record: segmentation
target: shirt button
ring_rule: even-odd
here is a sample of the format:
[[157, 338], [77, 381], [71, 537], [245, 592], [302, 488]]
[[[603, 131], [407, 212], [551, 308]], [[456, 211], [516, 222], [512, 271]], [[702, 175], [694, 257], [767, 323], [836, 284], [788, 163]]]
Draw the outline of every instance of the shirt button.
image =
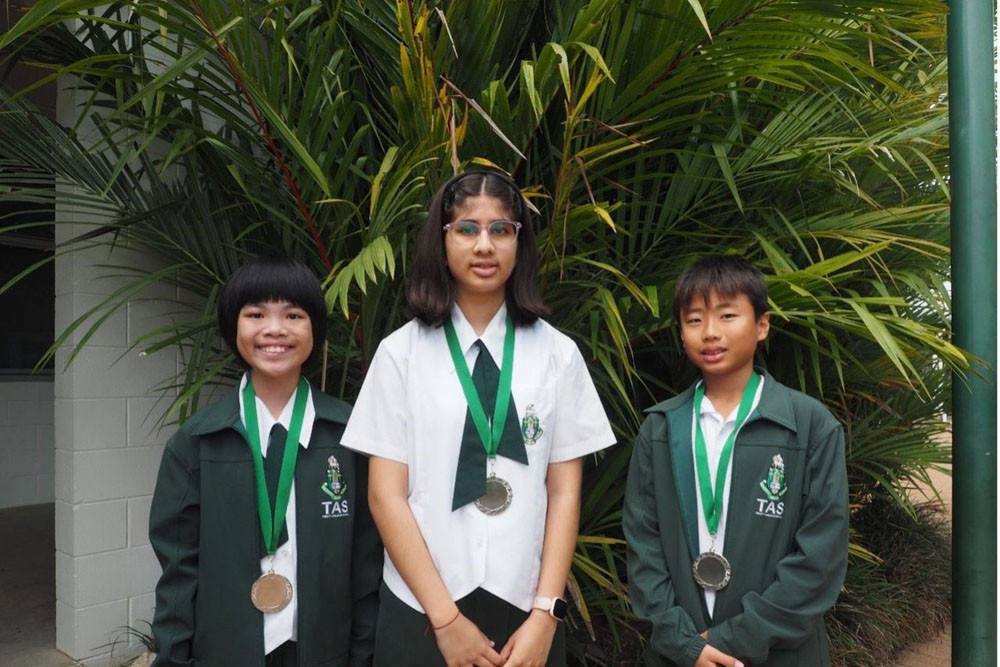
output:
[[289, 554], [288, 549], [282, 549], [280, 553], [282, 555], [280, 556], [287, 557]]

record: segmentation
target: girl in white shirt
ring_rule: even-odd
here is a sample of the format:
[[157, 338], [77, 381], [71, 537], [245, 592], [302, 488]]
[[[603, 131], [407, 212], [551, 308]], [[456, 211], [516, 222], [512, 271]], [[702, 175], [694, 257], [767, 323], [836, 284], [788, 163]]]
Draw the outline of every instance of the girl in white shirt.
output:
[[583, 456], [614, 444], [614, 436], [576, 343], [539, 318], [548, 312], [534, 290], [538, 261], [536, 239], [526, 203], [512, 179], [498, 173], [479, 171], [452, 177], [437, 193], [417, 242], [409, 292], [409, 307], [414, 319], [381, 341], [342, 439], [343, 445], [371, 455], [369, 503], [387, 551], [376, 639], [375, 666], [565, 666], [564, 593], [578, 531]]

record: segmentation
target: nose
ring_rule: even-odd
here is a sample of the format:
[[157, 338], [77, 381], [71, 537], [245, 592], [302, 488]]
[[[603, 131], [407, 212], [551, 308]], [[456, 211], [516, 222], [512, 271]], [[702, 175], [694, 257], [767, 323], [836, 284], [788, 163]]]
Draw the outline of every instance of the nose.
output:
[[490, 237], [488, 228], [483, 227], [480, 231], [474, 246], [474, 251], [478, 254], [485, 254], [492, 253], [494, 249], [494, 245], [492, 240]]
[[702, 334], [703, 340], [716, 340], [719, 335], [718, 325], [712, 317], [706, 317], [704, 325], [702, 329]]
[[285, 329], [285, 318], [279, 315], [270, 315], [265, 318], [263, 330], [263, 334], [276, 335], [280, 335], [284, 333]]

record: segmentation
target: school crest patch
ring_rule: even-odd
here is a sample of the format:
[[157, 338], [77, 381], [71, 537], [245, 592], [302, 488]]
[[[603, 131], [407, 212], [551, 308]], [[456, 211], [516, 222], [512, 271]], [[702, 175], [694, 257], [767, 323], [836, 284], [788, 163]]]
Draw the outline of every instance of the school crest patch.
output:
[[787, 490], [785, 483], [785, 467], [783, 459], [780, 454], [773, 455], [771, 466], [765, 479], [760, 482], [760, 487], [770, 501], [776, 501], [782, 498], [785, 494]]
[[779, 519], [783, 516], [784, 506], [782, 499], [788, 490], [785, 481], [785, 465], [781, 454], [775, 454], [772, 458], [772, 462], [765, 479], [760, 481], [759, 486], [766, 497], [757, 499], [757, 507], [756, 514], [765, 518]]
[[524, 416], [522, 420], [521, 429], [524, 442], [525, 445], [534, 445], [543, 433], [540, 425], [540, 421], [538, 417], [535, 413], [533, 404], [529, 404], [526, 408]]
[[344, 497], [347, 491], [347, 485], [343, 477], [339, 463], [335, 456], [331, 455], [327, 460], [326, 480], [321, 484], [321, 491], [332, 500], [321, 502], [323, 510], [323, 518], [332, 518], [348, 516], [350, 512], [348, 500]]
[[321, 486], [322, 491], [333, 500], [337, 501], [341, 500], [346, 492], [346, 485], [343, 480], [343, 476], [341, 472], [339, 463], [334, 455], [328, 458], [327, 480]]

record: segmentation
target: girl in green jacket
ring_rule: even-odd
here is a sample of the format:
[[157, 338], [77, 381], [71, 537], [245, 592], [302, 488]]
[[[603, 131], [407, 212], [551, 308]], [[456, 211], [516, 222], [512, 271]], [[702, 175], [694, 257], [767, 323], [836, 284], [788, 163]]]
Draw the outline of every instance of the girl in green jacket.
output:
[[150, 542], [164, 570], [156, 587], [156, 607], [152, 629], [159, 650], [154, 666], [247, 667], [367, 667], [371, 664], [381, 552], [367, 504], [367, 461], [339, 444], [351, 407], [317, 390], [302, 375], [303, 366], [315, 358], [325, 336], [326, 308], [318, 281], [304, 265], [288, 258], [271, 257], [252, 260], [235, 271], [220, 293], [218, 309], [219, 332], [246, 370], [235, 389], [218, 401], [196, 412], [166, 444], [150, 511]]

